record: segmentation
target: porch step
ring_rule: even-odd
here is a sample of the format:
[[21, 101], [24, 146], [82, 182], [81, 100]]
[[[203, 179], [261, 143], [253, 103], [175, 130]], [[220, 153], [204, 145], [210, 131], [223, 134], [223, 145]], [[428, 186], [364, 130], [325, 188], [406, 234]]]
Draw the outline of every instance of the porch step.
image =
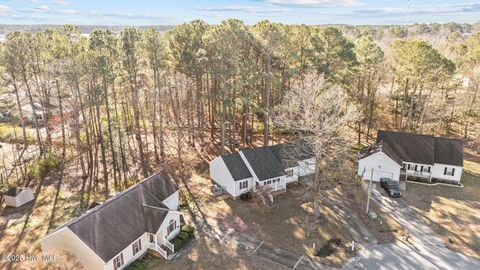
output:
[[256, 190], [255, 193], [256, 194], [258, 195], [263, 203], [263, 204], [267, 205], [274, 202], [273, 196], [271, 192], [267, 190], [264, 190], [262, 193], [262, 190]]
[[169, 260], [173, 255], [173, 253], [167, 246], [163, 245], [158, 245], [151, 243], [149, 243], [147, 247], [151, 251], [150, 253], [157, 257], [160, 257]]
[[162, 245], [159, 247], [164, 250], [166, 253], [168, 258], [172, 253], [173, 255], [173, 253], [167, 246], [163, 245]]

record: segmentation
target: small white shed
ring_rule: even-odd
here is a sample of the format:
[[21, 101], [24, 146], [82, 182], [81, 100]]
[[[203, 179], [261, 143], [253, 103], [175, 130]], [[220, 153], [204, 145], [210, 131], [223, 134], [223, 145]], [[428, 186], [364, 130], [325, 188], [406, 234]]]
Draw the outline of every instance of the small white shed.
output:
[[33, 200], [34, 196], [32, 190], [29, 188], [23, 188], [11, 187], [4, 195], [6, 205], [14, 207], [19, 207]]

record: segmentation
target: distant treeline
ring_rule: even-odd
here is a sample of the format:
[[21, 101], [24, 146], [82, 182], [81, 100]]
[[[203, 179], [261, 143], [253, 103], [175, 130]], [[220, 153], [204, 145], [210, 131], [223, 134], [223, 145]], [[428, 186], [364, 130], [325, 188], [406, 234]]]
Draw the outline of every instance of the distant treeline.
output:
[[[12, 25], [0, 24], [0, 35], [5, 35], [11, 32], [19, 31], [28, 32], [32, 32], [34, 33], [43, 31], [47, 29], [61, 29], [64, 25], [47, 25], [49, 24], [41, 25]], [[76, 25], [76, 28], [83, 34], [88, 34], [96, 30], [109, 30], [113, 32], [120, 32], [124, 29], [132, 26], [119, 25], [115, 25], [111, 26], [107, 25]], [[140, 26], [134, 27], [143, 30], [152, 28], [160, 32], [164, 32], [175, 27], [175, 25], [146, 25], [144, 26]]]

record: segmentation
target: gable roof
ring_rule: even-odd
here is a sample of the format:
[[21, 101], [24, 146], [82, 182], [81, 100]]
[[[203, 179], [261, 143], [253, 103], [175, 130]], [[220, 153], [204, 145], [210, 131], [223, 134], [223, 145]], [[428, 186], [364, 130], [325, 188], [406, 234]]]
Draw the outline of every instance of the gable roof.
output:
[[463, 143], [461, 140], [441, 137], [435, 137], [431, 135], [426, 135], [402, 132], [388, 131], [379, 130], [377, 133], [377, 143], [381, 142], [387, 144], [390, 149], [404, 162], [409, 162], [434, 165], [432, 164], [439, 163], [448, 165], [463, 166]]
[[[261, 181], [285, 175], [285, 169], [297, 166], [299, 161], [314, 157], [314, 150], [308, 142], [303, 140], [296, 141], [287, 143], [248, 149], [244, 149], [237, 153], [229, 154], [221, 156], [234, 180], [237, 181], [252, 177], [252, 175], [245, 162], [249, 164], [259, 179]], [[245, 158], [247, 160], [245, 161], [242, 157], [241, 152]]]
[[382, 141], [377, 143], [376, 143], [369, 146], [360, 150], [359, 154], [357, 158], [362, 159], [370, 156], [377, 153], [381, 152], [385, 154], [389, 157], [395, 162], [401, 166], [402, 166], [402, 160], [387, 144]]
[[407, 162], [411, 162], [425, 164], [434, 164], [434, 153], [435, 141], [434, 136], [428, 135], [423, 135], [411, 133], [378, 130], [377, 135], [377, 142], [383, 142], [387, 144], [403, 161]]
[[131, 187], [82, 215], [64, 224], [60, 228], [67, 227], [98, 255], [105, 262], [107, 262], [146, 232], [156, 233], [170, 210], [162, 201], [179, 189], [164, 172], [160, 172]]
[[20, 194], [23, 190], [22, 188], [12, 187], [11, 188], [7, 190], [4, 194], [6, 196], [15, 197]]
[[223, 155], [221, 157], [226, 165], [230, 173], [235, 181], [237, 181], [252, 177], [252, 176], [239, 153], [235, 153], [231, 154]]
[[245, 149], [241, 151], [245, 157], [255, 173], [259, 179], [261, 181], [285, 175], [285, 172], [282, 164], [275, 155], [272, 150], [268, 145], [263, 147], [250, 149]]
[[458, 139], [452, 139], [448, 138], [436, 137], [435, 140], [435, 163], [459, 166], [463, 167], [463, 141]]

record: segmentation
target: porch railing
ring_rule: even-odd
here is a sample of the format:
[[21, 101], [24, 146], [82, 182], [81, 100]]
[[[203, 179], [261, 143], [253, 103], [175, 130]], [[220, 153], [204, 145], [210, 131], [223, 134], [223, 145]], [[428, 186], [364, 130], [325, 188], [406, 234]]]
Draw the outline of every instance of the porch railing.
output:
[[427, 172], [422, 172], [414, 171], [413, 174], [414, 176], [423, 177], [428, 177], [432, 174]]
[[274, 199], [273, 200], [273, 196], [269, 191], [267, 194], [271, 202], [273, 203]]
[[431, 176], [431, 172], [411, 171], [413, 170], [403, 170], [402, 169], [401, 174], [409, 175], [407, 176], [425, 177], [427, 178]]
[[157, 252], [161, 255], [166, 259], [168, 259], [168, 256], [166, 251], [161, 248], [161, 247], [154, 243], [148, 243], [147, 248], [151, 249]]
[[170, 243], [168, 239], [164, 239], [164, 245], [173, 252], [174, 252], [174, 245]]
[[262, 190], [256, 189], [255, 192], [260, 198], [264, 205], [265, 204], [266, 204], [265, 198], [264, 197], [261, 191]]

